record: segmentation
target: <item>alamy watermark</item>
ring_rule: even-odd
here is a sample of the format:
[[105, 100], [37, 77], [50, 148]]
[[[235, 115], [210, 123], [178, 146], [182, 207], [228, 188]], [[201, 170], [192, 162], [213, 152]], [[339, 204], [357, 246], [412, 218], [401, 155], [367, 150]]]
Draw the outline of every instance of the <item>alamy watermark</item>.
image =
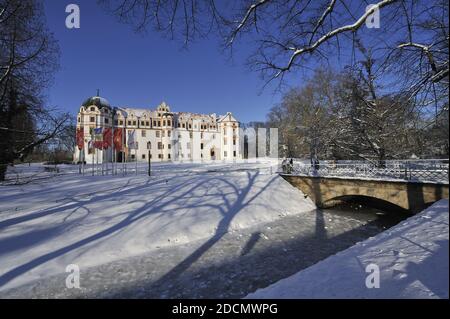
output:
[[76, 4], [70, 4], [66, 6], [65, 12], [70, 14], [66, 17], [65, 24], [68, 29], [79, 29], [80, 27], [80, 9], [78, 5]]
[[367, 265], [365, 269], [366, 273], [370, 274], [366, 277], [365, 284], [368, 289], [379, 288], [380, 288], [380, 270], [378, 265], [372, 263], [372, 264]]
[[65, 282], [66, 284], [66, 288], [70, 289], [77, 288], [75, 289], [80, 289], [80, 269], [78, 265], [74, 264], [68, 264], [65, 271], [69, 273], [69, 274], [66, 278]]
[[366, 17], [365, 23], [367, 28], [372, 29], [372, 28], [379, 29], [380, 27], [380, 12], [379, 7], [373, 4], [369, 4], [366, 8], [365, 11], [368, 12], [368, 11], [373, 9], [373, 13], [372, 13]]

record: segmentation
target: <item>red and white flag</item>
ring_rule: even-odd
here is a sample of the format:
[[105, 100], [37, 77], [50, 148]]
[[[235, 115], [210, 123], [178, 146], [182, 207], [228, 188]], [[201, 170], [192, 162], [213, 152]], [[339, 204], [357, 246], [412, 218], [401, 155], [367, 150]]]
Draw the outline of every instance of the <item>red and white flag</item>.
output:
[[84, 129], [82, 126], [81, 128], [77, 128], [76, 133], [76, 143], [79, 150], [83, 149], [84, 145]]
[[112, 146], [112, 129], [110, 128], [105, 128], [103, 131], [103, 149], [107, 149]]
[[117, 150], [122, 150], [123, 146], [123, 133], [124, 129], [122, 128], [118, 128], [114, 130], [114, 140], [113, 138], [114, 148]]

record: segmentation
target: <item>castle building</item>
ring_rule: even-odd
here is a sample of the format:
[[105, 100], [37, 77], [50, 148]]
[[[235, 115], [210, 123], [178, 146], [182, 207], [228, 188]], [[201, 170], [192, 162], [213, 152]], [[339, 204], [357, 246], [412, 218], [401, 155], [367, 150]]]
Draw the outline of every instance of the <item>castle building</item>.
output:
[[[116, 161], [114, 162], [131, 161], [148, 161], [149, 157], [153, 161], [190, 161], [213, 160], [232, 160], [241, 158], [239, 143], [239, 123], [230, 112], [220, 117], [215, 114], [197, 114], [185, 112], [172, 112], [167, 104], [163, 102], [154, 110], [123, 107], [111, 107], [110, 103], [102, 97], [95, 96], [86, 100], [80, 108], [77, 117], [77, 130], [82, 132], [83, 141], [81, 150], [77, 146], [74, 155], [74, 162], [98, 163]], [[123, 145], [120, 150], [112, 147], [104, 149], [99, 149], [92, 146], [94, 141], [94, 129], [109, 128], [113, 131], [122, 129], [123, 139]], [[135, 144], [132, 148], [126, 141], [130, 133], [134, 135]]]

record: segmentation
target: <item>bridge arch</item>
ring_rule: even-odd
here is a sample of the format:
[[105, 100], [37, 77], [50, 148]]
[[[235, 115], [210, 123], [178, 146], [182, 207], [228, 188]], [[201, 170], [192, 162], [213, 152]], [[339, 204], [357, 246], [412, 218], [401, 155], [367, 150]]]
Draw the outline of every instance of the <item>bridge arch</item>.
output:
[[449, 184], [424, 183], [403, 181], [370, 180], [353, 178], [305, 176], [282, 174], [281, 176], [290, 183], [302, 191], [306, 196], [311, 198], [315, 202], [318, 207], [329, 207], [336, 203], [339, 199], [346, 198], [362, 198], [371, 199], [380, 203], [389, 203], [396, 206], [413, 213], [417, 213], [425, 208], [429, 205], [443, 198], [449, 198]]
[[406, 209], [392, 202], [385, 199], [381, 199], [376, 197], [357, 194], [352, 195], [351, 194], [347, 195], [344, 195], [328, 199], [322, 203], [322, 207], [325, 208], [332, 207], [338, 204], [345, 203], [352, 203], [361, 204], [365, 206], [371, 207], [382, 211], [395, 212], [409, 214], [410, 212]]

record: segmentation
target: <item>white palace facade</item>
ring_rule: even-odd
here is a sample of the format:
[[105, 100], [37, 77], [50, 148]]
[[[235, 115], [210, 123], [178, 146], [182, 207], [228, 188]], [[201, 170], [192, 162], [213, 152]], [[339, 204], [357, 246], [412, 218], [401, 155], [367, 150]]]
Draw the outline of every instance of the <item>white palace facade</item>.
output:
[[[220, 117], [215, 114], [197, 114], [185, 112], [172, 112], [167, 104], [163, 102], [154, 110], [123, 107], [112, 107], [107, 100], [98, 96], [87, 99], [80, 108], [77, 117], [77, 129], [83, 128], [84, 140], [84, 149], [80, 150], [76, 147], [74, 155], [74, 162], [98, 163], [114, 161], [118, 162], [127, 161], [148, 161], [150, 156], [151, 161], [186, 161], [231, 160], [240, 159], [239, 123], [230, 112]], [[125, 130], [125, 137], [129, 137], [127, 132], [135, 130], [136, 149], [129, 149], [125, 143], [122, 150], [103, 149], [94, 149], [89, 146], [92, 139], [92, 129], [101, 127], [116, 129], [121, 128]]]

